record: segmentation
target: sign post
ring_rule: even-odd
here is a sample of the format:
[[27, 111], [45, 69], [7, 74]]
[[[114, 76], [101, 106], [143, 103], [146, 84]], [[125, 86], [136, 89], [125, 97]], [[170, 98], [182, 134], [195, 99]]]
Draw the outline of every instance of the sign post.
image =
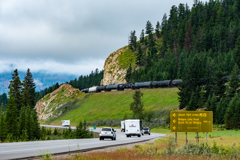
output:
[[[212, 132], [213, 130], [213, 112], [211, 111], [171, 111], [170, 116], [170, 126], [171, 132], [175, 132], [175, 138], [177, 137], [176, 134], [178, 132], [185, 132], [186, 134], [186, 143], [188, 142], [187, 139], [187, 132], [192, 132], [196, 133], [196, 140], [197, 144], [199, 142], [198, 135], [199, 132], [206, 132], [204, 133]], [[174, 140], [177, 141], [177, 139]]]
[[[96, 130], [96, 126], [93, 126], [93, 130], [95, 131]], [[94, 135], [94, 139], [95, 137], [95, 132], [93, 133]]]

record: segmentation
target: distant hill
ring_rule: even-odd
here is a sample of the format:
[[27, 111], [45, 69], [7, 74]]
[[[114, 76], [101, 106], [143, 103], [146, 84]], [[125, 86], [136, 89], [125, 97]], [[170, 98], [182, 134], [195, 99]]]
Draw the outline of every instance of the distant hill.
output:
[[[36, 85], [36, 91], [44, 90], [44, 88], [50, 87], [58, 82], [59, 84], [63, 83], [68, 82], [71, 80], [75, 79], [76, 77], [75, 75], [71, 75], [55, 74], [48, 74], [41, 72], [32, 72], [33, 77]], [[0, 74], [0, 95], [4, 93], [6, 93], [7, 95], [8, 91], [9, 82], [12, 78], [12, 73], [14, 72], [6, 72]], [[26, 74], [26, 72], [23, 72], [19, 71], [19, 76], [21, 80], [23, 80]], [[26, 70], [27, 72], [27, 69]]]

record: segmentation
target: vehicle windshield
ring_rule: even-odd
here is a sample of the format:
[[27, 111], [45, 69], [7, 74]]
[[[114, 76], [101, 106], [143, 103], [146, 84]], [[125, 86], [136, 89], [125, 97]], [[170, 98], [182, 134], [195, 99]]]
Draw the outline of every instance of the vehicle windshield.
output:
[[102, 128], [102, 131], [111, 131], [111, 129], [109, 128]]
[[143, 130], [148, 130], [148, 128], [143, 128]]

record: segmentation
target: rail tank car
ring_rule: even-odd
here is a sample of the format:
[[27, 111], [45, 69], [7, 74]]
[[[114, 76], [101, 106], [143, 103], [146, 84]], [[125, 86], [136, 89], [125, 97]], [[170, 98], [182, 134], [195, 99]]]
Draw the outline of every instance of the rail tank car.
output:
[[92, 86], [94, 87], [90, 87], [88, 92], [96, 92], [97, 86]]

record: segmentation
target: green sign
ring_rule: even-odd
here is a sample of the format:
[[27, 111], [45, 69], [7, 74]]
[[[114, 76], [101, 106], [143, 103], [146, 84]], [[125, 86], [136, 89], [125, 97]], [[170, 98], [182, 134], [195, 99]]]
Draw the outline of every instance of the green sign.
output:
[[213, 112], [211, 111], [171, 111], [170, 114], [170, 127], [171, 132], [212, 132], [213, 130]]
[[93, 129], [96, 130], [96, 126], [93, 126]]

